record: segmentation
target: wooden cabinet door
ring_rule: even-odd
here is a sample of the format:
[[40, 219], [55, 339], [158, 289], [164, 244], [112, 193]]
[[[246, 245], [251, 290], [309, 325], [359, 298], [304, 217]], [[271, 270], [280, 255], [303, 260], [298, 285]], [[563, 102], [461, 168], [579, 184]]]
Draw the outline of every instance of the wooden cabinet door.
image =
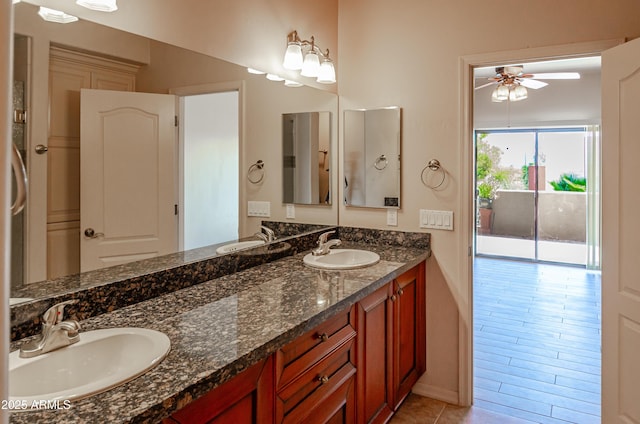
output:
[[269, 358], [251, 367], [232, 379], [203, 396], [163, 421], [164, 424], [174, 423], [191, 424], [263, 424], [273, 423], [274, 381], [273, 358]]
[[399, 276], [392, 282], [393, 290], [391, 297], [393, 305], [393, 409], [396, 409], [409, 393], [412, 387], [425, 370], [426, 354], [426, 315], [425, 304], [424, 263]]
[[392, 305], [390, 299], [391, 284], [387, 284], [376, 291], [358, 303], [357, 312], [357, 383], [357, 422], [362, 423], [371, 423], [386, 422], [393, 413], [391, 393], [392, 389], [392, 371], [391, 367], [392, 345]]

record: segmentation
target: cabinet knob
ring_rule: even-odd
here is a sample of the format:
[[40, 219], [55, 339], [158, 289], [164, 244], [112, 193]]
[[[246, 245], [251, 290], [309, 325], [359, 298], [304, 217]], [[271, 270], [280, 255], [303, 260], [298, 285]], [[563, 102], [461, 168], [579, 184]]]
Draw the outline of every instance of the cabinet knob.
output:
[[320, 376], [319, 375], [318, 380], [321, 384], [325, 384], [329, 381], [329, 377], [327, 376]]
[[404, 291], [400, 286], [397, 291], [398, 296], [399, 295], [401, 295], [405, 292]]
[[395, 302], [397, 298], [395, 294], [391, 296], [390, 299], [391, 301]]
[[329, 338], [329, 336], [325, 333], [323, 333], [318, 335], [318, 340], [319, 338], [322, 342], [326, 342]]

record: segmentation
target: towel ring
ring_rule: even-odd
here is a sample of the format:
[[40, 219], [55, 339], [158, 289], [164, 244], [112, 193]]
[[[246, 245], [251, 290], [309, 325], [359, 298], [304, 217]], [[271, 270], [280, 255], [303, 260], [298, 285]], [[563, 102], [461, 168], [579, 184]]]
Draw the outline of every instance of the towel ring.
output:
[[[423, 169], [421, 173], [421, 179], [424, 185], [432, 189], [437, 189], [443, 184], [445, 180], [446, 174], [440, 163], [437, 159], [431, 159], [428, 163]], [[425, 176], [427, 176], [431, 173], [436, 173], [441, 172], [442, 176], [438, 184], [430, 184], [425, 180]]]
[[[262, 160], [258, 160], [258, 161], [250, 166], [247, 173], [247, 179], [253, 184], [257, 184], [259, 183], [263, 180], [264, 176], [264, 163]], [[258, 178], [252, 178], [252, 173], [257, 173], [259, 174]]]
[[388, 163], [388, 161], [385, 155], [381, 155], [375, 160], [374, 165], [374, 167], [378, 170], [383, 170], [387, 167]]

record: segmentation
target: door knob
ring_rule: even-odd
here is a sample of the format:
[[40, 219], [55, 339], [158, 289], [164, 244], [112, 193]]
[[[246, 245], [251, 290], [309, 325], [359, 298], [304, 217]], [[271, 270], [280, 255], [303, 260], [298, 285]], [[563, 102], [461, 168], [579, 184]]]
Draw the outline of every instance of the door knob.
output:
[[105, 235], [102, 233], [96, 233], [93, 228], [86, 228], [84, 232], [85, 237], [90, 238], [96, 238]]
[[41, 155], [47, 152], [48, 151], [48, 147], [41, 144], [39, 144], [35, 146], [35, 151], [36, 153]]

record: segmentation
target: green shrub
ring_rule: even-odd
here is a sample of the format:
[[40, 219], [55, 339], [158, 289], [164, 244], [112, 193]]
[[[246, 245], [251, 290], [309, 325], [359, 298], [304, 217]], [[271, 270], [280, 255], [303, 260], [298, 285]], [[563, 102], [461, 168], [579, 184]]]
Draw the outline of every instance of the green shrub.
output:
[[586, 178], [582, 177], [579, 177], [574, 174], [568, 174], [566, 173], [561, 175], [559, 179], [555, 181], [551, 181], [550, 184], [554, 189], [556, 191], [563, 191], [582, 192], [586, 192]]

